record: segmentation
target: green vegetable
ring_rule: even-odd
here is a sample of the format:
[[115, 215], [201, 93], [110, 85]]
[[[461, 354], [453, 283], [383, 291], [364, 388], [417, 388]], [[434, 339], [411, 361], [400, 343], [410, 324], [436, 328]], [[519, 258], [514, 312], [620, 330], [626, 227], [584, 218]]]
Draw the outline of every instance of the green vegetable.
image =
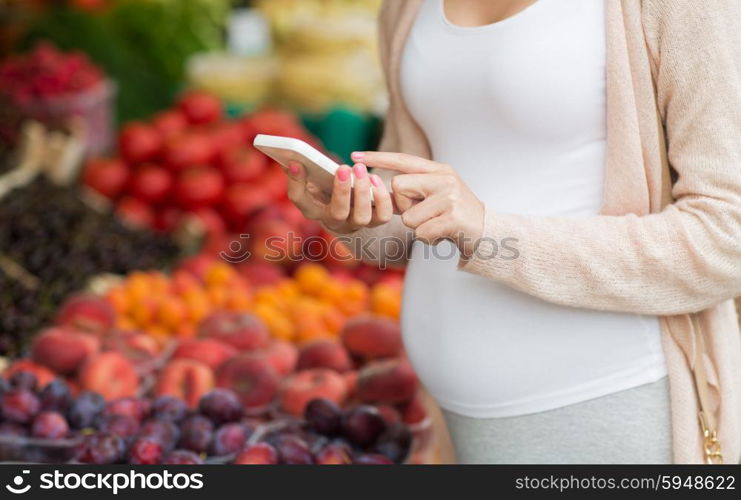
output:
[[63, 49], [78, 49], [87, 52], [119, 84], [118, 117], [121, 121], [143, 118], [170, 104], [183, 84], [186, 59], [193, 53], [224, 48], [224, 29], [232, 0], [113, 0], [111, 8], [99, 13], [92, 13], [62, 6], [53, 7], [36, 22], [23, 44], [30, 47], [38, 38], [49, 39]]

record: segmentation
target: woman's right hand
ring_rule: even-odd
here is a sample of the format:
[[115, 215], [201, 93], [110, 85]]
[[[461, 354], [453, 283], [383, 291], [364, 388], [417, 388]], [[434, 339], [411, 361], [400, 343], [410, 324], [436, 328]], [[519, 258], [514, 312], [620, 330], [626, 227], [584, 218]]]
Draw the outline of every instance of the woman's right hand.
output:
[[[352, 169], [346, 165], [340, 166], [335, 175], [332, 195], [328, 200], [317, 186], [307, 181], [305, 167], [296, 162], [289, 165], [288, 197], [302, 212], [307, 218], [319, 221], [325, 228], [335, 233], [348, 234], [364, 227], [374, 227], [389, 222], [393, 214], [393, 204], [388, 190], [380, 177], [374, 174], [369, 174], [364, 164], [356, 164]], [[371, 203], [371, 184], [373, 188], [373, 203]], [[354, 173], [354, 185], [350, 184]]]

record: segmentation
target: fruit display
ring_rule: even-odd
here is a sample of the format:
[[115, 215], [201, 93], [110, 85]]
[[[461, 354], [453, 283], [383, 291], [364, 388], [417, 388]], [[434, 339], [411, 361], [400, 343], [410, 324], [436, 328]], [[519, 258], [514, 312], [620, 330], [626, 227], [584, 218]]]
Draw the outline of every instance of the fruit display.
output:
[[150, 269], [166, 267], [179, 253], [177, 246], [163, 237], [127, 227], [112, 215], [96, 211], [87, 204], [74, 189], [54, 186], [43, 178], [38, 178], [26, 187], [15, 190], [0, 200], [0, 318], [0, 354], [20, 354], [30, 335], [52, 319], [63, 299], [71, 293], [84, 288], [89, 278], [100, 273], [123, 274], [135, 269]]
[[175, 108], [158, 113], [150, 122], [131, 122], [122, 127], [118, 140], [118, 158], [93, 158], [86, 164], [82, 179], [86, 186], [113, 201], [122, 217], [140, 225], [167, 233], [172, 232], [186, 220], [196, 220], [207, 234], [243, 233], [249, 230], [252, 216], [269, 207], [278, 212], [283, 225], [297, 234], [304, 234], [304, 224], [316, 232], [315, 225], [306, 221], [298, 222], [295, 210], [286, 199], [286, 177], [279, 165], [252, 147], [252, 140], [258, 132], [297, 137], [312, 141], [293, 114], [275, 110], [263, 110], [237, 120], [225, 120], [221, 101], [204, 91], [190, 91], [182, 95]]
[[[194, 458], [185, 451], [223, 455], [240, 451], [235, 463], [259, 462], [256, 449], [282, 463], [392, 463], [407, 459], [411, 438], [407, 426], [418, 426], [427, 421], [427, 411], [420, 401], [418, 380], [404, 356], [395, 309], [383, 300], [375, 311], [370, 297], [380, 290], [400, 300], [399, 278], [380, 280], [370, 288], [361, 280], [334, 277], [320, 264], [304, 264], [290, 277], [279, 274], [266, 282], [267, 271], [248, 266], [244, 269], [200, 256], [184, 260], [170, 276], [160, 272], [135, 272], [102, 296], [80, 294], [72, 296], [57, 312], [53, 325], [36, 334], [29, 358], [13, 361], [4, 374], [11, 378], [27, 372], [43, 384], [55, 379], [82, 394], [94, 393], [109, 404], [145, 399], [178, 401], [179, 413], [192, 415], [176, 434], [191, 442], [174, 456], [189, 463]], [[118, 454], [114, 461], [129, 460], [133, 463], [160, 463], [175, 450], [175, 442], [153, 443], [150, 435], [129, 442], [128, 455]], [[93, 449], [111, 447], [111, 432], [132, 432], [133, 423], [108, 423], [85, 441]], [[242, 450], [227, 444], [214, 444], [209, 439], [246, 441], [258, 422], [269, 427], [252, 446]], [[340, 420], [339, 427], [331, 428], [329, 413]], [[97, 461], [92, 450], [82, 460]], [[274, 318], [287, 322], [278, 329]], [[151, 424], [160, 434], [162, 424]], [[337, 295], [322, 296], [324, 289]]]
[[[146, 331], [163, 344], [170, 338], [193, 339], [200, 331], [218, 329], [228, 316], [218, 316], [209, 323], [200, 324], [207, 315], [218, 312], [252, 312], [272, 337], [296, 343], [324, 339], [336, 339], [347, 320], [364, 312], [398, 320], [401, 298], [401, 276], [396, 273], [388, 273], [380, 278], [363, 276], [367, 279], [378, 279], [371, 285], [354, 275], [345, 273], [344, 269], [332, 272], [319, 263], [305, 263], [298, 267], [290, 278], [282, 266], [264, 261], [251, 261], [234, 266], [205, 254], [182, 261], [170, 276], [157, 272], [134, 272], [119, 284], [107, 291], [106, 296], [117, 313], [116, 324], [120, 329]], [[385, 335], [384, 328], [379, 329], [379, 339]], [[383, 344], [375, 349], [382, 350]]]
[[101, 70], [89, 60], [86, 54], [79, 52], [62, 52], [49, 43], [41, 42], [31, 52], [11, 57], [0, 64], [0, 141], [7, 146], [15, 146], [22, 121], [30, 119], [38, 121], [51, 128], [66, 128], [73, 117], [81, 118], [86, 125], [88, 151], [101, 152], [110, 147], [113, 134], [113, 122], [112, 99], [114, 89]]
[[43, 384], [31, 371], [18, 371], [6, 379], [0, 377], [0, 459], [58, 463], [117, 464], [193, 464], [216, 463], [253, 464], [382, 464], [401, 463], [409, 457], [413, 439], [411, 428], [398, 421], [389, 421], [374, 407], [363, 404], [344, 411], [327, 399], [313, 399], [306, 407], [303, 417], [281, 418], [270, 422], [246, 416], [237, 395], [231, 390], [219, 388], [208, 391], [190, 408], [179, 398], [167, 395], [152, 398], [128, 396], [106, 401], [101, 395], [91, 391], [76, 392], [59, 377]]

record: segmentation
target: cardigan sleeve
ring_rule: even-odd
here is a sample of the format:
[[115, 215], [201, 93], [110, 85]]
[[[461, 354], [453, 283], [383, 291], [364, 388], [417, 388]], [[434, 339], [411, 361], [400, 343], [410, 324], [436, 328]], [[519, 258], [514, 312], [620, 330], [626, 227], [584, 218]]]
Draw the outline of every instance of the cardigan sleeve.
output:
[[[693, 0], [656, 0], [644, 2], [655, 25], [647, 26], [649, 43], [655, 44], [654, 60], [657, 68], [657, 94], [667, 133], [669, 162], [679, 176], [672, 192], [675, 202], [659, 213], [643, 216], [599, 216], [582, 219], [509, 215], [486, 210], [484, 237], [475, 255], [459, 263], [462, 270], [490, 278], [547, 301], [574, 307], [662, 315], [680, 314], [702, 310], [720, 302], [741, 295], [741, 38], [741, 1], [735, 0], [700, 2]], [[503, 252], [500, 244], [505, 238], [517, 252]]]
[[[402, 267], [406, 265], [414, 237], [414, 231], [404, 225], [399, 215], [393, 215], [388, 223], [372, 228], [362, 228], [350, 234], [342, 234], [334, 232], [325, 227], [328, 232], [341, 239], [356, 258], [383, 268], [390, 267]], [[379, 151], [399, 151], [398, 139], [400, 134], [397, 129], [399, 104], [395, 93], [390, 90], [391, 77], [389, 73], [390, 44], [395, 30], [395, 23], [403, 6], [402, 2], [386, 1], [382, 5], [379, 13], [378, 24], [379, 51], [390, 101], [382, 135], [379, 146]], [[388, 171], [379, 170], [375, 172], [390, 186], [392, 174]]]

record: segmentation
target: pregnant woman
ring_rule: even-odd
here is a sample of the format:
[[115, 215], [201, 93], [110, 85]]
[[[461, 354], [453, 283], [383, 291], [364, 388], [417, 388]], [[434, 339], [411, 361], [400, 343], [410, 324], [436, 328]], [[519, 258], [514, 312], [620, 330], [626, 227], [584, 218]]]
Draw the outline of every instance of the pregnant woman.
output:
[[692, 0], [388, 0], [381, 11], [381, 53], [391, 101], [380, 152], [355, 152], [355, 165], [340, 167], [330, 201], [320, 199], [298, 164], [291, 167], [290, 197], [308, 217], [320, 220], [328, 230], [364, 244], [364, 258], [408, 266], [402, 318], [405, 346], [422, 382], [442, 407], [460, 463], [604, 463], [739, 462], [741, 443], [741, 346], [733, 298], [741, 293], [741, 4], [736, 0], [701, 2]]

